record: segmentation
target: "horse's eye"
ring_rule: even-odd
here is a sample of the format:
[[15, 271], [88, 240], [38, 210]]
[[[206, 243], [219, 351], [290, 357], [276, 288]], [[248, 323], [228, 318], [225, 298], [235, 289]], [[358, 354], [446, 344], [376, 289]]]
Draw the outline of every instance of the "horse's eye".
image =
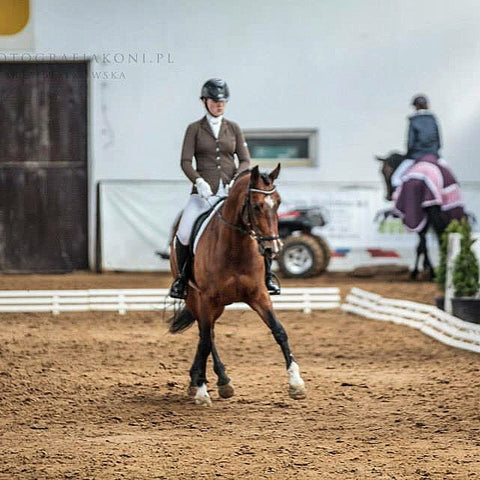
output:
[[253, 206], [255, 211], [260, 212], [262, 207], [261, 204], [254, 204]]

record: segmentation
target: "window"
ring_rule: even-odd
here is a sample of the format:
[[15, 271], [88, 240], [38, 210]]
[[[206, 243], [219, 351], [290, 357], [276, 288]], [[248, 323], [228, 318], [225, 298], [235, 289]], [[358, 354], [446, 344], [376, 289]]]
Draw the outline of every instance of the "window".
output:
[[282, 166], [313, 166], [317, 164], [317, 130], [298, 130], [290, 129], [288, 130], [245, 130], [244, 132], [250, 153], [253, 161], [263, 167], [270, 167], [281, 161]]

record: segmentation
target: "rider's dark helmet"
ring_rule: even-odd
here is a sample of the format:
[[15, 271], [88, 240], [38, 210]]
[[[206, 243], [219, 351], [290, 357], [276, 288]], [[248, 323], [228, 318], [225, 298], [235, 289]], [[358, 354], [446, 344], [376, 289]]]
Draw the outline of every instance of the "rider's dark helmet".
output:
[[412, 102], [411, 104], [415, 107], [419, 109], [428, 109], [428, 100], [426, 96], [422, 94], [423, 95], [417, 95], [413, 97]]
[[224, 80], [216, 78], [208, 80], [203, 86], [201, 92], [201, 99], [211, 99], [217, 102], [228, 102], [230, 94], [228, 86]]

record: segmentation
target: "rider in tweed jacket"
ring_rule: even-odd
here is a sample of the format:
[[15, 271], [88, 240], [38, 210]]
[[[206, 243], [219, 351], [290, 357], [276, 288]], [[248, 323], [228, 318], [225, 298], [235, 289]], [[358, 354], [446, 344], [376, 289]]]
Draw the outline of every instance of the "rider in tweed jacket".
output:
[[[223, 117], [224, 110], [229, 98], [229, 90], [226, 82], [220, 79], [210, 79], [203, 85], [201, 95], [207, 114], [201, 119], [189, 125], [186, 131], [181, 156], [181, 167], [185, 174], [193, 184], [191, 195], [185, 208], [176, 234], [175, 245], [176, 258], [179, 274], [172, 284], [169, 295], [174, 298], [185, 298], [192, 260], [189, 245], [192, 229], [196, 219], [204, 212], [210, 209], [212, 204], [210, 200], [212, 196], [220, 197], [228, 195], [228, 187], [235, 175], [250, 167], [250, 155], [242, 131], [237, 124]], [[271, 271], [271, 259], [268, 253], [265, 257], [266, 275], [266, 284], [270, 294], [280, 294], [280, 289], [273, 281]], [[235, 154], [238, 159], [238, 168], [235, 163]], [[192, 166], [194, 157], [196, 166]]]
[[[235, 123], [222, 117], [217, 139], [206, 116], [201, 119], [189, 125], [185, 134], [181, 158], [181, 167], [185, 174], [194, 185], [197, 178], [203, 178], [211, 187], [213, 194], [216, 194], [221, 184], [228, 185], [237, 173], [249, 168], [250, 164], [250, 155], [242, 132], [239, 126]], [[235, 153], [238, 158], [239, 164], [237, 169], [234, 159]], [[192, 164], [193, 156], [196, 161], [196, 170]], [[192, 193], [197, 193], [197, 188], [193, 185]]]

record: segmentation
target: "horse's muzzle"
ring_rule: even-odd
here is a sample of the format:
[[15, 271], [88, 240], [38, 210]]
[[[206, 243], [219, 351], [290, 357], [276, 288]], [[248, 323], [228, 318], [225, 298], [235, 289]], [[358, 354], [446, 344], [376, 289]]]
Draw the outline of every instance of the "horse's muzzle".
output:
[[279, 239], [275, 239], [270, 241], [266, 242], [266, 248], [270, 249], [274, 257], [275, 256], [280, 252], [280, 251], [283, 245], [283, 242]]

